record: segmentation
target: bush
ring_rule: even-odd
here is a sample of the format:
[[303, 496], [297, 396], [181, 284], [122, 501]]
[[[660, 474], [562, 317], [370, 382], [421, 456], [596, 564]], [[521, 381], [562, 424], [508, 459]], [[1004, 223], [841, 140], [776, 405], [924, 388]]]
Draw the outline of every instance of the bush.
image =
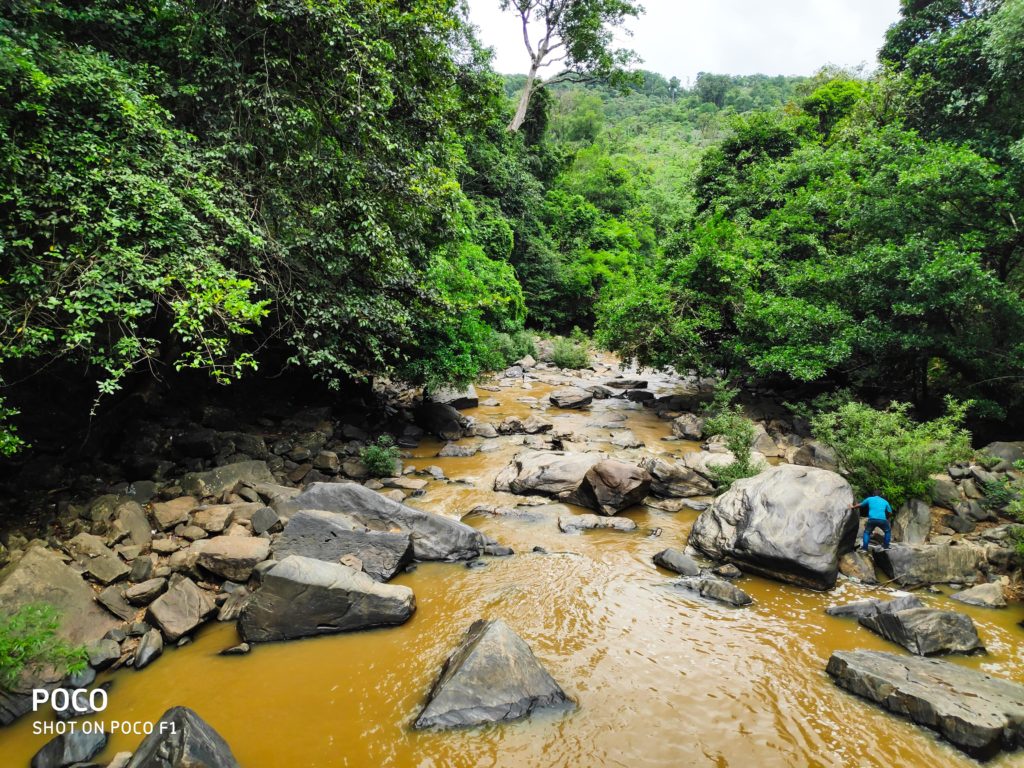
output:
[[946, 414], [938, 419], [919, 423], [909, 417], [910, 404], [894, 403], [884, 410], [877, 410], [863, 404], [850, 402], [831, 412], [819, 413], [811, 419], [813, 435], [834, 450], [857, 494], [866, 495], [878, 488], [896, 509], [912, 498], [932, 500], [932, 475], [945, 469], [949, 464], [971, 456], [969, 432], [961, 427], [971, 402], [960, 403], [948, 397]]
[[555, 339], [553, 347], [552, 360], [557, 367], [567, 369], [581, 369], [590, 366], [589, 340], [579, 328], [574, 328], [573, 332], [570, 337], [559, 337]]
[[518, 331], [513, 334], [503, 333], [495, 333], [491, 344], [497, 357], [501, 359], [505, 365], [511, 365], [527, 355], [536, 358], [537, 353], [532, 334], [526, 331]]
[[390, 477], [396, 474], [400, 452], [393, 439], [390, 435], [382, 435], [376, 441], [361, 450], [359, 456], [371, 476], [376, 477]]
[[71, 646], [57, 636], [56, 632], [60, 624], [59, 614], [53, 606], [46, 604], [28, 604], [7, 617], [0, 617], [0, 689], [10, 690], [25, 669], [46, 666], [55, 666], [71, 674], [83, 670], [87, 662], [87, 655], [84, 646]]
[[724, 436], [726, 446], [736, 459], [726, 466], [710, 468], [710, 475], [719, 493], [726, 491], [734, 481], [757, 474], [764, 468], [761, 462], [753, 462], [752, 457], [752, 448], [757, 436], [753, 422], [744, 415], [741, 405], [723, 405], [735, 395], [735, 390], [721, 390], [721, 394], [717, 393], [712, 405], [712, 411], [718, 410], [706, 423], [705, 431], [711, 436], [720, 435]]

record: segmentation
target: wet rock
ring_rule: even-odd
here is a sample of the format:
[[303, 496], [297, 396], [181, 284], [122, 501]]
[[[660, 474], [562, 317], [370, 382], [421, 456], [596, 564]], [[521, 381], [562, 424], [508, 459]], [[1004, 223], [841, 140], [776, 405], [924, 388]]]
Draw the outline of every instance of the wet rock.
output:
[[265, 573], [261, 586], [243, 608], [239, 621], [239, 631], [246, 642], [262, 642], [289, 639], [400, 624], [408, 620], [415, 608], [413, 593], [409, 587], [381, 584], [365, 574], [344, 565], [293, 555], [286, 558]]
[[684, 413], [672, 421], [672, 430], [674, 435], [683, 439], [696, 441], [703, 439], [706, 419], [691, 413]]
[[998, 583], [987, 583], [978, 585], [951, 595], [951, 599], [970, 605], [993, 608], [1003, 608], [1007, 605], [1002, 586]]
[[85, 571], [97, 581], [103, 584], [110, 584], [127, 576], [131, 569], [112, 551], [108, 548], [100, 537], [83, 532], [71, 539], [67, 545], [68, 549]]
[[568, 387], [551, 392], [549, 396], [549, 400], [554, 406], [564, 409], [581, 409], [590, 405], [593, 400], [593, 394], [583, 389], [575, 387]]
[[101, 639], [91, 644], [86, 647], [90, 666], [99, 671], [102, 671], [119, 659], [121, 654], [119, 645], [114, 639]]
[[251, 537], [227, 536], [221, 536], [195, 543], [192, 549], [197, 553], [196, 562], [203, 569], [224, 579], [241, 582], [247, 581], [256, 565], [269, 557], [270, 551], [270, 543], [267, 539]]
[[127, 601], [133, 605], [147, 605], [157, 598], [164, 592], [167, 586], [167, 579], [160, 577], [150, 579], [128, 587], [124, 590], [124, 596]]
[[970, 546], [947, 543], [932, 545], [918, 545], [894, 544], [887, 550], [875, 552], [875, 561], [885, 573], [902, 587], [932, 584], [973, 582], [977, 580], [978, 568], [984, 556], [983, 551]]
[[688, 590], [697, 592], [701, 597], [737, 607], [747, 606], [753, 602], [752, 598], [745, 592], [728, 581], [722, 579], [707, 577], [689, 577], [680, 580], [675, 584]]
[[249, 643], [243, 642], [220, 651], [218, 655], [225, 656], [245, 655], [251, 652], [251, 647]]
[[307, 487], [304, 492], [283, 506], [296, 511], [306, 509], [342, 512], [370, 530], [407, 533], [411, 539], [414, 558], [420, 560], [463, 560], [477, 558], [487, 545], [495, 543], [482, 533], [458, 521], [416, 509], [388, 499], [360, 485], [349, 483], [316, 484]]
[[709, 495], [714, 492], [714, 487], [707, 479], [689, 467], [663, 459], [655, 457], [645, 457], [640, 464], [652, 477], [651, 492], [657, 496], [672, 498]]
[[976, 651], [984, 651], [972, 619], [965, 614], [922, 607], [861, 617], [859, 623], [889, 640], [899, 644], [918, 655], [930, 655], [948, 653], [970, 653]]
[[275, 483], [274, 477], [264, 461], [253, 460], [229, 464], [207, 471], [186, 474], [180, 482], [183, 492], [199, 498], [219, 496], [232, 490], [241, 483], [252, 485], [260, 483]]
[[163, 638], [159, 630], [155, 629], [151, 629], [143, 635], [140, 641], [134, 657], [133, 666], [136, 670], [142, 669], [150, 664], [154, 661], [162, 654], [164, 646]]
[[273, 548], [275, 559], [282, 560], [291, 554], [337, 563], [346, 555], [353, 555], [360, 560], [363, 570], [378, 581], [388, 581], [412, 560], [412, 542], [410, 534], [368, 530], [348, 516], [329, 512], [304, 510], [292, 516]]
[[849, 484], [836, 473], [810, 467], [779, 465], [752, 477], [739, 480], [696, 519], [689, 537], [689, 544], [712, 558], [730, 560], [743, 569], [815, 589], [830, 589], [836, 584], [839, 556], [853, 549], [858, 520], [856, 511], [850, 509], [853, 499]]
[[198, 507], [198, 501], [193, 497], [180, 497], [169, 501], [154, 504], [152, 508], [154, 517], [160, 530], [169, 530], [180, 524], [188, 522], [190, 513]]
[[653, 560], [656, 565], [684, 576], [697, 576], [701, 570], [698, 564], [690, 557], [678, 549], [669, 548], [654, 555]]
[[430, 401], [438, 403], [446, 404], [456, 409], [461, 410], [479, 407], [479, 398], [475, 388], [471, 383], [467, 387], [460, 389], [447, 387], [439, 388], [429, 394]]
[[60, 735], [50, 741], [34, 755], [31, 761], [31, 768], [67, 768], [73, 765], [86, 762], [103, 750], [109, 738], [103, 731], [86, 733], [78, 729], [74, 731]]
[[961, 749], [980, 759], [992, 758], [1000, 751], [1019, 749], [1024, 742], [1024, 686], [945, 661], [872, 651], [840, 651], [832, 654], [826, 670], [839, 686], [896, 714], [933, 729]]
[[846, 577], [857, 580], [866, 584], [877, 584], [877, 579], [873, 561], [867, 553], [857, 550], [844, 554], [839, 561], [839, 571]]
[[215, 600], [209, 593], [201, 589], [190, 578], [175, 576], [172, 584], [166, 592], [150, 604], [147, 614], [147, 620], [160, 629], [168, 641], [174, 642], [201, 624], [216, 608]]
[[535, 657], [528, 644], [501, 619], [477, 621], [470, 627], [458, 648], [447, 659], [429, 695], [427, 704], [413, 725], [416, 729], [465, 727], [520, 719], [541, 708], [571, 704], [569, 698]]
[[655, 399], [654, 393], [643, 390], [630, 390], [625, 393], [625, 398], [632, 402], [647, 402]]
[[813, 467], [834, 472], [838, 471], [838, 460], [833, 450], [824, 444], [814, 440], [810, 440], [801, 445], [793, 454], [791, 462], [796, 465]]
[[561, 515], [558, 519], [559, 529], [564, 533], [579, 533], [584, 530], [607, 529], [624, 532], [630, 532], [636, 530], [636, 523], [627, 518], [610, 517], [588, 514], [579, 515]]
[[457, 440], [463, 437], [467, 422], [466, 418], [453, 407], [445, 403], [432, 402], [428, 400], [421, 403], [414, 412], [416, 423], [426, 431], [435, 435], [443, 440], [452, 441]]
[[134, 618], [136, 611], [126, 600], [124, 593], [119, 586], [110, 586], [103, 590], [97, 597], [97, 601], [114, 614], [123, 620], [129, 621]]
[[743, 575], [741, 570], [731, 563], [727, 563], [711, 569], [713, 574], [722, 578], [730, 580], [734, 580], [739, 578]]
[[476, 454], [479, 450], [479, 444], [460, 445], [455, 443], [447, 443], [439, 452], [437, 456], [442, 458], [449, 457], [470, 457]]
[[251, 593], [244, 586], [230, 593], [219, 609], [217, 616], [217, 620], [221, 622], [236, 621], [239, 617], [245, 605], [251, 597]]
[[497, 475], [493, 490], [521, 494], [542, 494], [565, 500], [572, 498], [587, 472], [603, 458], [599, 453], [572, 453], [553, 451], [532, 451], [516, 455], [510, 464]]
[[892, 613], [904, 610], [924, 607], [922, 602], [915, 595], [900, 595], [892, 600], [883, 600], [875, 598], [856, 601], [852, 603], [828, 607], [825, 612], [830, 616], [859, 618], [877, 615], [881, 613]]
[[895, 515], [892, 522], [892, 537], [894, 541], [911, 544], [918, 544], [923, 543], [927, 540], [931, 526], [931, 512], [928, 504], [919, 500], [911, 500], [902, 506]]
[[577, 502], [602, 514], [612, 516], [623, 510], [642, 502], [651, 489], [651, 478], [647, 471], [632, 464], [612, 459], [605, 459], [595, 464], [587, 471], [573, 496]]
[[145, 737], [129, 761], [127, 768], [239, 768], [239, 764], [224, 739], [194, 711], [185, 707], [174, 707], [166, 712], [154, 726], [152, 733]]

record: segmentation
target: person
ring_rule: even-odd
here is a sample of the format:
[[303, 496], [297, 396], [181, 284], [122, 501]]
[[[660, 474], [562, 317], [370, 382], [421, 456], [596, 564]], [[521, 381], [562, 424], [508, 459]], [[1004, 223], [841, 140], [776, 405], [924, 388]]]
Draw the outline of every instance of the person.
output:
[[875, 528], [882, 528], [884, 535], [884, 549], [889, 549], [891, 541], [891, 526], [889, 518], [893, 513], [890, 503], [882, 497], [880, 491], [875, 490], [872, 495], [867, 497], [860, 502], [851, 505], [850, 509], [859, 508], [868, 512], [864, 530], [862, 551], [868, 551], [870, 537]]

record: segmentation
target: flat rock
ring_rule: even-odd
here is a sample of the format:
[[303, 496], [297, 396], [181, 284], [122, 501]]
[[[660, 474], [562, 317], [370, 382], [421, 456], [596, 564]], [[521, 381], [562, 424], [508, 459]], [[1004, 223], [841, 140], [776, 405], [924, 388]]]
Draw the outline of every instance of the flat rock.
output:
[[555, 451], [528, 451], [515, 456], [510, 464], [499, 472], [494, 483], [494, 490], [520, 494], [540, 494], [552, 496], [561, 500], [571, 500], [587, 472], [604, 457], [596, 453], [574, 453]]
[[219, 734], [194, 711], [185, 707], [174, 707], [166, 712], [154, 726], [152, 733], [145, 737], [127, 764], [126, 768], [240, 768], [229, 746]]
[[180, 485], [184, 493], [200, 498], [218, 496], [231, 491], [241, 483], [252, 485], [263, 483], [274, 483], [275, 479], [264, 461], [251, 460], [229, 464], [202, 472], [189, 473], [182, 477]]
[[842, 605], [826, 607], [826, 614], [833, 616], [858, 618], [877, 615], [881, 613], [891, 613], [908, 609], [924, 607], [922, 602], [914, 595], [902, 595], [890, 600], [883, 600], [876, 598], [865, 599]]
[[416, 729], [465, 727], [520, 719], [541, 708], [570, 705], [570, 701], [562, 689], [538, 661], [527, 643], [501, 619], [476, 621], [469, 629], [459, 646], [446, 661], [428, 697], [428, 702], [413, 725]]
[[239, 631], [245, 642], [266, 642], [400, 624], [409, 619], [416, 607], [412, 591], [407, 587], [379, 583], [366, 574], [346, 566], [291, 554], [264, 574], [262, 584], [242, 610], [239, 620]]
[[875, 560], [883, 572], [903, 587], [945, 583], [962, 583], [975, 581], [978, 576], [978, 567], [984, 560], [984, 551], [968, 545], [946, 543], [929, 545], [892, 544], [889, 550], [882, 550], [875, 553]]
[[702, 597], [736, 607], [742, 607], [750, 604], [754, 601], [748, 594], [728, 581], [719, 578], [707, 577], [688, 577], [679, 580], [676, 584], [685, 589], [696, 592]]
[[456, 409], [461, 410], [479, 407], [479, 398], [475, 388], [471, 383], [464, 388], [443, 387], [436, 389], [429, 394], [429, 400], [438, 403], [446, 404]]
[[572, 496], [574, 501], [601, 514], [611, 516], [625, 509], [641, 503], [651, 490], [651, 477], [647, 471], [632, 464], [614, 459], [604, 459], [593, 465], [585, 474], [579, 486]]
[[97, 536], [84, 532], [78, 534], [67, 543], [67, 548], [89, 575], [102, 584], [110, 584], [127, 576], [131, 569], [111, 550], [107, 547], [103, 539]]
[[136, 611], [126, 600], [125, 593], [119, 586], [112, 585], [101, 591], [97, 597], [97, 601], [114, 614], [125, 621], [129, 621], [134, 618]]
[[993, 608], [1004, 608], [1007, 604], [1002, 586], [998, 583], [987, 583], [975, 586], [951, 595], [951, 599], [970, 605]]
[[31, 768], [62, 768], [86, 762], [99, 753], [106, 746], [109, 736], [103, 731], [86, 733], [81, 730], [62, 734], [50, 741], [34, 755], [31, 761]]
[[199, 509], [192, 517], [192, 523], [208, 533], [217, 534], [222, 533], [228, 526], [234, 516], [234, 509], [228, 505], [213, 505]]
[[215, 600], [211, 594], [201, 589], [189, 578], [181, 577], [162, 595], [150, 604], [147, 614], [147, 621], [159, 627], [168, 641], [174, 642], [201, 624], [216, 608]]
[[182, 523], [188, 523], [190, 513], [198, 507], [198, 501], [193, 497], [187, 496], [174, 499], [169, 501], [152, 504], [153, 515], [159, 528], [164, 531], [169, 530]]
[[677, 549], [670, 548], [658, 553], [653, 556], [653, 562], [659, 566], [684, 576], [698, 576], [701, 570], [699, 565], [688, 555]]
[[[441, 458], [454, 457], [470, 457], [476, 454], [479, 450], [479, 444], [460, 444], [448, 442], [436, 455]], [[495, 430], [495, 436], [497, 435]]]
[[590, 514], [581, 514], [577, 515], [561, 515], [558, 519], [559, 529], [564, 533], [578, 533], [584, 530], [607, 529], [624, 532], [634, 531], [637, 527], [635, 522], [627, 518], [621, 518], [602, 516]]
[[614, 433], [611, 437], [609, 442], [614, 446], [626, 449], [640, 448], [645, 445], [630, 429], [622, 429]]
[[649, 381], [635, 378], [615, 378], [604, 382], [605, 386], [615, 389], [627, 390], [636, 389], [646, 389]]
[[899, 644], [918, 655], [931, 655], [945, 653], [969, 653], [984, 650], [972, 619], [965, 614], [922, 607], [861, 617], [859, 621], [862, 625], [891, 641]]
[[131, 543], [138, 546], [148, 545], [152, 539], [152, 532], [150, 523], [141, 506], [136, 501], [127, 501], [117, 506], [116, 527], [127, 532]]
[[581, 409], [590, 405], [593, 400], [593, 393], [575, 386], [556, 390], [550, 393], [549, 398], [550, 403], [558, 408], [567, 409]]
[[893, 713], [935, 730], [943, 737], [971, 755], [981, 759], [991, 758], [1002, 750], [1015, 750], [1024, 745], [1024, 686], [1004, 680], [946, 661], [873, 651], [841, 651], [831, 654], [826, 671], [839, 686], [880, 706]]
[[655, 457], [645, 457], [640, 464], [652, 477], [651, 492], [656, 496], [667, 498], [681, 498], [714, 494], [714, 486], [703, 476], [691, 468], [683, 464]]
[[263, 538], [234, 536], [219, 536], [215, 538], [195, 543], [192, 548], [197, 554], [196, 562], [201, 568], [222, 578], [238, 582], [246, 582], [255, 566], [270, 556], [270, 542]]
[[124, 592], [124, 596], [127, 601], [133, 605], [147, 605], [157, 598], [167, 588], [167, 579], [162, 577], [158, 577], [149, 579], [127, 587]]

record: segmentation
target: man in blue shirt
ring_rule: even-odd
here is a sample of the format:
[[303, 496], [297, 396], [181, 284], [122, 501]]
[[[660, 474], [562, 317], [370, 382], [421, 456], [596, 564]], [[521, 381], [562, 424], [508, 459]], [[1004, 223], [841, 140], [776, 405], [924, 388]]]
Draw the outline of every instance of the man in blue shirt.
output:
[[880, 492], [876, 490], [873, 495], [867, 497], [860, 503], [851, 505], [850, 509], [859, 508], [868, 512], [863, 537], [863, 551], [868, 551], [870, 537], [875, 528], [882, 528], [884, 535], [884, 548], [889, 549], [891, 541], [891, 528], [889, 517], [893, 515], [892, 507], [887, 500], [881, 497]]

